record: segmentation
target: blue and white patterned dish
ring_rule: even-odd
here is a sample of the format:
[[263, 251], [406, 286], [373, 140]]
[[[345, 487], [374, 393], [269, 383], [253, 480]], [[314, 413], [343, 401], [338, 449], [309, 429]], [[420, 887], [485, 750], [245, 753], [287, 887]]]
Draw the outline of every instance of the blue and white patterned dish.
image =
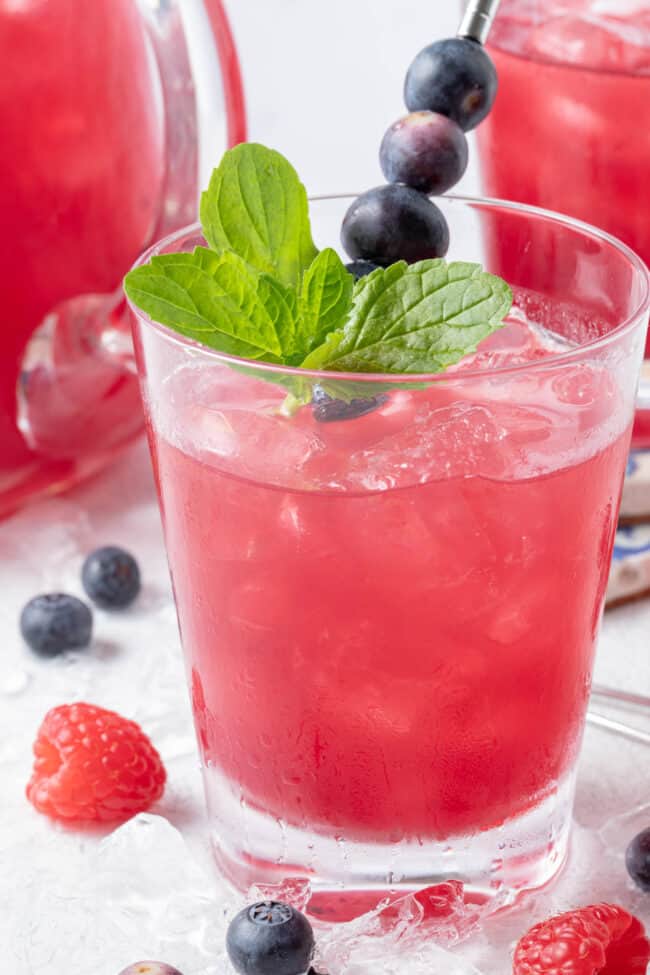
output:
[[621, 523], [617, 530], [606, 597], [607, 604], [626, 600], [650, 593], [650, 449], [631, 452], [628, 462], [621, 506]]
[[606, 597], [607, 604], [617, 602], [650, 593], [650, 523], [621, 526], [617, 531]]
[[622, 521], [636, 521], [650, 518], [650, 449], [631, 451], [628, 461], [620, 511]]

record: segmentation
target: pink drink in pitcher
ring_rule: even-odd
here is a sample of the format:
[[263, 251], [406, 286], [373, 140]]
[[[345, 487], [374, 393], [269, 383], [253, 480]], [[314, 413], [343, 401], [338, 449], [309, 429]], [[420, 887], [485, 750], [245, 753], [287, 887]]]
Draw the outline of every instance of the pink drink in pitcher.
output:
[[[188, 52], [198, 36], [181, 17], [176, 2], [146, 15], [134, 0], [94, 0], [81, 11], [76, 0], [0, 0], [0, 129], [2, 136], [0, 175], [2, 321], [3, 355], [0, 364], [0, 516], [31, 496], [62, 487], [97, 469], [142, 428], [142, 415], [120, 290], [122, 275], [155, 236], [187, 222], [196, 210], [199, 180], [199, 136], [194, 91], [209, 80], [213, 94], [211, 140], [235, 141], [243, 137], [243, 119], [237, 65], [232, 52], [223, 46], [226, 26], [219, 0], [210, 0], [205, 8], [224, 55], [224, 97], [219, 77], [193, 79]], [[200, 43], [214, 45], [209, 22]]]

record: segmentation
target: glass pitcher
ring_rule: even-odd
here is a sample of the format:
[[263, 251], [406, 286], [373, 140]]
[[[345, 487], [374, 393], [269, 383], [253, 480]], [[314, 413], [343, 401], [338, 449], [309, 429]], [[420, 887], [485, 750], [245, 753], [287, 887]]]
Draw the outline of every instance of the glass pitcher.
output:
[[224, 148], [246, 138], [244, 104], [237, 56], [221, 0], [95, 0], [81, 9], [78, 0], [0, 0], [0, 130], [3, 139], [0, 160], [0, 260], [2, 356], [0, 360], [0, 517], [35, 495], [59, 490], [96, 471], [141, 430], [143, 421], [120, 288], [122, 276], [147, 244], [196, 218], [197, 193]]
[[[502, 0], [487, 45], [499, 72], [499, 90], [492, 112], [477, 130], [481, 161], [483, 189], [488, 195], [546, 207], [586, 221], [620, 238], [650, 264], [650, 182], [647, 173], [650, 162], [650, 130], [645, 123], [650, 92], [650, 0]], [[650, 400], [643, 399], [637, 414], [634, 443], [650, 446]], [[643, 369], [650, 374], [648, 358]]]

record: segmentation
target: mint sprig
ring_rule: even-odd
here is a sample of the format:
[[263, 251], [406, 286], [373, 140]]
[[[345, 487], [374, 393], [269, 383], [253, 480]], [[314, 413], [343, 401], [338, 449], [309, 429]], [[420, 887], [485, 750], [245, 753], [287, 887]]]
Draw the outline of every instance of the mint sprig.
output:
[[215, 253], [204, 248], [197, 248], [193, 253], [163, 255], [152, 258], [150, 262], [135, 269], [127, 275], [125, 287], [129, 298], [152, 318], [205, 345], [231, 355], [277, 363], [284, 362], [284, 345], [292, 332], [291, 309], [281, 299], [281, 287], [271, 276], [255, 274], [238, 255], [232, 252]]
[[[332, 248], [317, 251], [312, 239], [306, 193], [293, 167], [278, 153], [258, 144], [242, 144], [226, 153], [201, 198], [200, 216], [208, 247], [198, 247], [191, 253], [158, 255], [125, 277], [125, 291], [132, 302], [155, 320], [211, 348], [241, 358], [332, 373], [332, 379], [319, 382], [330, 393], [343, 399], [369, 392], [364, 384], [335, 379], [336, 372], [378, 373], [408, 375], [440, 372], [475, 350], [480, 342], [502, 325], [513, 301], [509, 286], [501, 279], [483, 271], [478, 264], [431, 259], [408, 266], [404, 261], [376, 270], [356, 283]], [[268, 374], [268, 379], [286, 386], [291, 393], [288, 411], [311, 400], [312, 384], [307, 377]]]
[[283, 284], [298, 287], [304, 270], [310, 265], [317, 253], [311, 234], [306, 191], [292, 166], [280, 153], [253, 142], [239, 145], [225, 153], [219, 166], [214, 170], [208, 187], [201, 197], [200, 218], [204, 234], [211, 248], [217, 251], [231, 250], [238, 254], [256, 270], [272, 274]]

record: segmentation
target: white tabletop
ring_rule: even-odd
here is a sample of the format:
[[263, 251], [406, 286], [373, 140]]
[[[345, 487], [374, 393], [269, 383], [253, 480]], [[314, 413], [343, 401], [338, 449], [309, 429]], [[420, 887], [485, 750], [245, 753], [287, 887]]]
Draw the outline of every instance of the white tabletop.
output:
[[[139, 442], [108, 473], [66, 495], [34, 505], [1, 526], [0, 627], [3, 648], [0, 681], [0, 764], [3, 799], [0, 841], [0, 940], [8, 950], [12, 975], [117, 975], [123, 965], [143, 957], [161, 957], [180, 966], [183, 975], [214, 975], [223, 970], [223, 906], [232, 908], [237, 902], [215, 883], [205, 840], [201, 783], [157, 508], [145, 443]], [[58, 828], [34, 811], [23, 796], [31, 765], [30, 748], [39, 722], [49, 707], [74, 700], [84, 700], [117, 710], [140, 723], [158, 746], [170, 776], [164, 797], [152, 810], [180, 830], [191, 853], [165, 822], [125, 826], [111, 839], [109, 830], [86, 833]], [[619, 902], [650, 921], [650, 898], [634, 890], [624, 870], [623, 853], [627, 840], [650, 823], [648, 748], [588, 727], [581, 759], [571, 860], [560, 881], [551, 890], [458, 949], [460, 959], [471, 958], [485, 975], [504, 975], [512, 942], [536, 919], [555, 911], [604, 900]], [[59, 588], [81, 595], [79, 572], [84, 553], [103, 543], [123, 544], [135, 552], [141, 564], [145, 587], [135, 607], [120, 615], [95, 611], [95, 636], [91, 649], [62, 659], [40, 661], [25, 649], [18, 634], [17, 616], [24, 602], [34, 593]], [[597, 679], [631, 691], [650, 687], [650, 658], [647, 641], [650, 600], [610, 611], [605, 617], [596, 670]], [[416, 958], [409, 971], [419, 971]]]
[[[146, 448], [141, 441], [106, 474], [66, 495], [34, 505], [0, 526], [0, 646], [0, 777], [2, 788], [0, 847], [0, 937], [5, 971], [20, 975], [115, 975], [124, 965], [141, 958], [161, 958], [177, 965], [185, 975], [215, 975], [223, 970], [224, 906], [234, 903], [214, 881], [204, 840], [201, 783], [159, 521]], [[375, 150], [386, 124], [401, 113], [401, 80], [411, 55], [431, 39], [453, 32], [456, 19], [454, 0], [327, 0], [232, 0], [229, 5], [243, 60], [249, 99], [251, 137], [277, 147], [293, 160], [312, 192], [355, 190], [380, 181]], [[168, 788], [153, 812], [164, 819], [136, 820], [111, 837], [104, 831], [82, 834], [53, 826], [29, 806], [23, 794], [31, 765], [30, 751], [36, 728], [49, 706], [80, 699], [116, 709], [141, 723], [160, 750], [169, 774]], [[458, 948], [458, 962], [472, 960], [484, 975], [504, 975], [508, 970], [511, 945], [535, 918], [599, 900], [618, 901], [650, 921], [650, 896], [635, 891], [625, 875], [622, 852], [629, 837], [650, 823], [648, 748], [588, 727], [581, 761], [571, 862], [557, 885], [530, 901], [525, 912], [512, 914]], [[25, 650], [18, 633], [17, 616], [25, 601], [40, 590], [61, 589], [81, 595], [79, 572], [83, 554], [100, 544], [123, 544], [139, 557], [145, 586], [136, 607], [121, 615], [95, 612], [95, 638], [89, 651], [64, 659], [41, 662]], [[650, 690], [650, 600], [610, 611], [605, 618], [597, 662], [598, 681], [633, 690]], [[453, 975], [452, 961], [417, 952], [399, 957], [389, 947], [373, 968]], [[470, 192], [478, 187], [474, 162], [461, 187]]]

